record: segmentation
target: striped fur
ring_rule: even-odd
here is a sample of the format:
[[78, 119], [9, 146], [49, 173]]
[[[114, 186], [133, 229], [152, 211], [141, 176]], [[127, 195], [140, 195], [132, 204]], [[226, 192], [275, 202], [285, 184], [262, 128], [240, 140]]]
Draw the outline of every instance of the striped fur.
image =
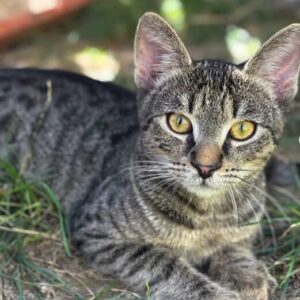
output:
[[[258, 223], [264, 213], [265, 187], [263, 170], [283, 131], [284, 119], [291, 96], [285, 103], [283, 96], [295, 94], [294, 80], [287, 78], [283, 90], [278, 85], [274, 93], [272, 84], [260, 76], [268, 71], [268, 65], [256, 73], [263, 62], [256, 57], [245, 66], [238, 66], [215, 60], [192, 61], [169, 25], [158, 16], [150, 13], [145, 15], [139, 23], [136, 42], [136, 65], [137, 103], [133, 93], [108, 83], [102, 83], [69, 72], [22, 69], [0, 71], [0, 155], [7, 156], [21, 167], [23, 173], [29, 172], [40, 176], [49, 183], [61, 199], [70, 222], [73, 243], [89, 261], [91, 265], [106, 275], [115, 277], [128, 287], [143, 294], [149, 286], [151, 299], [171, 300], [192, 299], [247, 299], [266, 299], [275, 283], [262, 264], [256, 260], [251, 250], [251, 243], [259, 230]], [[190, 153], [198, 143], [213, 143], [222, 148], [222, 167], [204, 182], [190, 162]], [[236, 144], [227, 137], [232, 120], [250, 119], [259, 125], [255, 137], [247, 142]], [[185, 137], [172, 134], [166, 124], [166, 114], [173, 111], [185, 113], [193, 122], [193, 133]], [[282, 36], [300, 35], [300, 25], [294, 25], [283, 32]], [[282, 35], [277, 35], [272, 49], [272, 39], [265, 51], [275, 52]], [[144, 42], [155, 52], [146, 52]], [[284, 74], [297, 76], [297, 68], [291, 68], [294, 73]], [[163, 50], [163, 55], [156, 57], [150, 56]], [[147, 54], [147, 64], [139, 65]], [[263, 47], [258, 55], [265, 54]], [[277, 94], [282, 98], [278, 103]]]

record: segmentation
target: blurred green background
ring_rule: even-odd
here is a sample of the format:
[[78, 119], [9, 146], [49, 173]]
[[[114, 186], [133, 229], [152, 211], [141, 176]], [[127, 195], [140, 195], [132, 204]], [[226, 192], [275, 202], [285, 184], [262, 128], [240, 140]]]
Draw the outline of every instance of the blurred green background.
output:
[[[132, 86], [132, 48], [135, 30], [138, 19], [145, 11], [153, 11], [159, 13], [173, 25], [187, 46], [194, 58], [219, 58], [231, 60], [238, 62], [245, 60], [255, 52], [260, 45], [260, 41], [264, 41], [271, 35], [283, 27], [300, 19], [300, 1], [296, 0], [251, 1], [239, 0], [157, 0], [153, 1], [145, 0], [98, 0], [61, 20], [26, 34], [11, 46], [1, 51], [0, 60], [1, 66], [33, 66], [68, 69], [85, 73], [102, 80], [115, 80], [124, 85]], [[6, 3], [10, 2], [10, 7], [6, 8], [8, 16], [22, 5], [25, 10], [27, 2], [29, 7], [39, 2], [32, 0], [1, 0], [0, 5], [0, 10], [5, 10]]]
[[[209, 58], [223, 59], [239, 63], [251, 57], [263, 42], [280, 29], [290, 24], [300, 20], [300, 0], [193, 0], [95, 0], [85, 7], [59, 20], [24, 34], [11, 44], [0, 51], [0, 67], [17, 67], [34, 66], [42, 68], [60, 68], [82, 73], [99, 80], [113, 81], [121, 85], [134, 89], [133, 76], [133, 43], [135, 30], [138, 20], [144, 12], [151, 11], [157, 12], [170, 22], [175, 28], [184, 42], [194, 59]], [[299, 99], [287, 127], [287, 132], [282, 142], [284, 155], [293, 160], [300, 160], [299, 138], [300, 134], [300, 116]], [[46, 2], [39, 0], [0, 0], [0, 21], [14, 14], [19, 10], [32, 9]], [[63, 0], [48, 0], [47, 3], [58, 2]]]
[[[239, 63], [250, 58], [267, 39], [280, 29], [292, 23], [300, 21], [300, 0], [148, 0], [102, 0], [90, 1], [90, 4], [58, 20], [25, 32], [8, 44], [1, 40], [6, 29], [4, 25], [7, 20], [11, 20], [10, 27], [17, 25], [14, 18], [26, 12], [33, 16], [35, 12], [66, 1], [74, 3], [84, 0], [0, 0], [0, 67], [32, 67], [69, 70], [81, 73], [99, 80], [111, 81], [134, 90], [133, 75], [133, 43], [136, 25], [143, 13], [149, 11], [157, 12], [173, 25], [194, 59], [209, 58], [217, 58]], [[1, 230], [2, 243], [0, 249], [0, 300], [8, 294], [8, 299], [108, 299], [108, 293], [113, 293], [115, 299], [124, 299], [118, 296], [132, 294], [89, 270], [74, 257], [66, 257], [62, 241], [22, 234], [5, 235]], [[38, 230], [49, 235], [56, 231], [59, 237], [59, 225], [53, 225], [58, 211], [52, 210], [47, 197], [42, 202], [31, 185], [19, 180], [18, 170], [6, 166], [14, 175], [7, 185], [7, 194], [1, 190], [0, 199], [9, 221], [9, 231], [13, 223], [13, 227]], [[299, 226], [299, 205], [295, 206], [300, 197], [299, 192], [300, 182], [297, 189], [293, 187], [281, 193], [283, 208], [293, 219], [293, 223], [278, 239], [280, 251], [275, 253], [274, 247], [270, 247], [271, 234], [266, 234], [266, 243], [260, 254], [267, 255], [266, 260], [281, 284], [281, 291], [290, 285], [298, 295], [299, 251], [296, 231]], [[300, 99], [298, 95], [295, 105], [289, 117], [284, 136], [277, 151], [283, 158], [300, 163]], [[5, 197], [10, 197], [10, 189], [17, 192], [15, 199], [22, 204], [12, 218]], [[270, 216], [275, 219], [284, 216], [279, 209], [269, 205]], [[31, 204], [36, 210], [42, 214], [32, 213]], [[292, 207], [289, 202], [291, 198], [296, 199]], [[77, 295], [90, 295], [87, 298]], [[27, 226], [19, 225], [22, 221]], [[5, 241], [8, 236], [10, 242]], [[36, 294], [44, 297], [35, 297]]]

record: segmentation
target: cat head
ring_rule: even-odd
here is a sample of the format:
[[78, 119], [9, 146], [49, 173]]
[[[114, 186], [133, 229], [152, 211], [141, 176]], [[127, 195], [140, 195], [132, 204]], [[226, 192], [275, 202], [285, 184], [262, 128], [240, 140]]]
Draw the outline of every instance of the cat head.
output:
[[300, 24], [293, 24], [280, 31], [264, 44], [254, 57], [241, 66], [216, 60], [192, 60], [183, 44], [173, 29], [159, 16], [153, 13], [146, 13], [139, 21], [135, 42], [135, 79], [137, 90], [138, 109], [141, 131], [138, 148], [149, 169], [149, 174], [173, 184], [181, 186], [190, 192], [202, 195], [209, 193], [217, 193], [227, 190], [229, 186], [236, 185], [240, 182], [250, 182], [260, 174], [271, 155], [282, 134], [285, 116], [297, 91], [300, 56]]

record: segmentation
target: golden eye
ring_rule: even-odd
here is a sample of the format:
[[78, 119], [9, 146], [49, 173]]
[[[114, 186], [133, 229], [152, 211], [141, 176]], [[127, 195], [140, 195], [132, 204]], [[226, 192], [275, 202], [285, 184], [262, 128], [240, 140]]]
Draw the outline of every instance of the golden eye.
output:
[[255, 132], [256, 128], [256, 124], [254, 122], [248, 121], [241, 121], [236, 123], [231, 127], [230, 132], [230, 136], [235, 140], [243, 141], [252, 137]]
[[170, 128], [170, 129], [176, 133], [181, 134], [186, 134], [192, 131], [192, 126], [191, 122], [187, 117], [182, 114], [178, 113], [170, 113], [167, 117], [167, 121]]

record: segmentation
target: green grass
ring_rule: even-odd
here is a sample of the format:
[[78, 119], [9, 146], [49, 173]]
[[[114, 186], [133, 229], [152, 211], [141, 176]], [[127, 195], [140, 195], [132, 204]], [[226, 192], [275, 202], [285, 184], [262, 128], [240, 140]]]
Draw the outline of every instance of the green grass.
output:
[[63, 243], [66, 256], [71, 254], [68, 244], [68, 238], [67, 229], [60, 204], [56, 196], [50, 188], [44, 183], [33, 177], [24, 177], [10, 162], [0, 159], [0, 219], [0, 278], [4, 280], [9, 281], [15, 286], [18, 292], [19, 299], [24, 299], [24, 286], [31, 288], [37, 296], [43, 297], [40, 293], [38, 286], [43, 282], [55, 286], [77, 298], [83, 299], [74, 292], [72, 287], [58, 274], [53, 270], [35, 262], [28, 255], [26, 249], [32, 245], [39, 243], [45, 240], [49, 240], [53, 243]]
[[[264, 228], [264, 235], [267, 241], [263, 247], [259, 247], [256, 252], [258, 255], [269, 259], [270, 263], [270, 269], [277, 280], [279, 285], [278, 287], [280, 296], [283, 300], [289, 287], [293, 287], [298, 282], [299, 284], [300, 274], [300, 198], [296, 196], [300, 194], [300, 183], [299, 176], [296, 171], [294, 172], [296, 185], [291, 192], [285, 188], [271, 187], [269, 188], [269, 192], [277, 202], [276, 207], [268, 202], [268, 208], [271, 220], [263, 220]], [[273, 241], [272, 234], [272, 227], [276, 232], [275, 242]]]
[[[16, 289], [20, 300], [25, 299], [25, 289], [29, 289], [38, 297], [43, 298], [41, 291], [41, 284], [62, 292], [70, 296], [70, 299], [87, 300], [106, 299], [121, 299], [119, 295], [111, 298], [112, 292], [116, 286], [110, 283], [105, 285], [91, 296], [78, 292], [74, 284], [64, 277], [53, 267], [39, 262], [37, 257], [28, 254], [31, 248], [43, 242], [54, 243], [59, 247], [64, 249], [64, 256], [71, 256], [68, 244], [68, 231], [58, 198], [47, 184], [32, 176], [24, 176], [8, 161], [0, 159], [0, 281], [5, 280], [10, 282]], [[300, 272], [300, 237], [299, 233], [300, 225], [300, 205], [295, 195], [300, 192], [300, 180], [295, 171], [295, 176], [297, 184], [292, 192], [279, 188], [272, 188], [271, 193], [281, 207], [281, 212], [276, 206], [268, 205], [271, 220], [263, 220], [265, 241], [263, 247], [259, 246], [256, 251], [259, 256], [271, 258], [270, 269], [278, 280], [281, 295], [285, 294], [288, 288]], [[271, 229], [279, 224], [285, 224], [285, 229], [276, 238], [276, 243], [273, 242]], [[147, 299], [150, 299], [148, 294]]]
[[[284, 207], [286, 211], [287, 215], [290, 219], [290, 223], [289, 226], [279, 238], [282, 245], [281, 249], [278, 252], [279, 254], [274, 264], [274, 269], [279, 269], [279, 274], [278, 279], [279, 283], [279, 287], [282, 291], [284, 295], [291, 281], [296, 279], [299, 280], [300, 270], [300, 203], [299, 205], [300, 199], [295, 197], [293, 193], [288, 193], [284, 190], [277, 190], [278, 195], [282, 199], [282, 203], [285, 203]], [[299, 176], [295, 171], [295, 176], [297, 185], [296, 188], [299, 196], [300, 188], [300, 183]]]
[[[102, 283], [100, 288], [96, 291], [92, 291], [88, 286], [89, 278], [84, 282], [80, 277], [76, 278], [76, 271], [73, 272], [71, 277], [61, 273], [58, 269], [46, 263], [51, 257], [47, 257], [43, 260], [31, 250], [37, 249], [43, 251], [50, 247], [50, 256], [52, 250], [60, 249], [64, 257], [71, 257], [68, 240], [68, 230], [59, 200], [50, 187], [39, 179], [31, 175], [23, 176], [14, 165], [6, 160], [0, 158], [0, 299], [1, 297], [1, 285], [4, 280], [16, 289], [19, 300], [25, 300], [25, 290], [29, 290], [38, 299], [45, 299], [44, 289], [59, 291], [69, 299], [83, 300], [122, 299], [118, 296], [128, 292], [116, 289], [117, 285], [111, 281]], [[69, 265], [71, 267], [74, 256], [64, 265], [64, 272]]]

